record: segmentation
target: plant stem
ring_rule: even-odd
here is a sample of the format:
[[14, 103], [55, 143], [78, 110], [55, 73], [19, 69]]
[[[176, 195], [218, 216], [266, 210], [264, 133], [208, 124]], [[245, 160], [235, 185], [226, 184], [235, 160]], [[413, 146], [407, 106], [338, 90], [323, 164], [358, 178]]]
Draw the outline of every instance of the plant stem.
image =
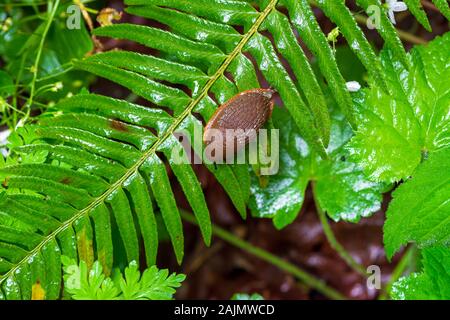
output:
[[[230, 244], [243, 250], [265, 261], [270, 263], [278, 268], [291, 274], [302, 281], [309, 286], [317, 290], [330, 299], [344, 300], [347, 298], [334, 289], [326, 285], [322, 280], [318, 279], [312, 275], [296, 266], [295, 265], [280, 258], [261, 248], [255, 246], [241, 239], [229, 232], [213, 224], [212, 231], [214, 235]], [[180, 210], [181, 215], [184, 220], [192, 224], [198, 225], [193, 215], [189, 213]]]
[[410, 264], [410, 262], [415, 253], [415, 247], [411, 246], [405, 253], [394, 269], [392, 273], [389, 281], [386, 285], [383, 291], [378, 298], [380, 300], [386, 300], [388, 296], [393, 284], [401, 277], [407, 268]]
[[25, 105], [26, 109], [26, 115], [24, 118], [24, 123], [28, 119], [31, 109], [33, 102], [35, 91], [37, 77], [39, 66], [40, 60], [44, 45], [46, 36], [52, 23], [58, 7], [60, 0], [55, 0], [52, 4], [52, 9], [49, 16], [41, 37], [35, 61], [32, 72], [33, 72], [33, 76], [31, 84], [30, 95], [28, 100]]
[[321, 207], [316, 196], [316, 189], [314, 181], [311, 182], [312, 186], [313, 197], [316, 209], [317, 212], [322, 225], [323, 231], [328, 241], [331, 246], [347, 264], [349, 266], [357, 272], [364, 277], [367, 277], [367, 273], [364, 267], [354, 260], [354, 259], [337, 240], [328, 222], [328, 219], [325, 213]]
[[[70, 62], [61, 66], [62, 70], [56, 73], [51, 74], [47, 76], [38, 79], [35, 81], [40, 82], [45, 81], [55, 77], [58, 77], [72, 70], [73, 70], [73, 64]], [[67, 68], [64, 67], [68, 66], [67, 67]]]

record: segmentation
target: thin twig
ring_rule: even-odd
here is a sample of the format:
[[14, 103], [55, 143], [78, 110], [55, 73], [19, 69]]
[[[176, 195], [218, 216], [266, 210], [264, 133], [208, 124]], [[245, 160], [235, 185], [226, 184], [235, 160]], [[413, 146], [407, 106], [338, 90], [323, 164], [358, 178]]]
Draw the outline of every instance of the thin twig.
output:
[[414, 246], [411, 246], [402, 257], [401, 259], [396, 266], [391, 274], [390, 280], [389, 281], [386, 285], [383, 291], [379, 296], [378, 299], [381, 300], [386, 300], [390, 292], [393, 285], [404, 273], [406, 269], [410, 266], [410, 262], [413, 257], [415, 253], [416, 249]]
[[58, 7], [61, 0], [56, 0], [52, 4], [53, 6], [42, 34], [37, 53], [35, 61], [32, 72], [33, 72], [33, 76], [31, 84], [30, 95], [25, 105], [26, 109], [26, 116], [22, 119], [25, 123], [30, 114], [35, 92], [36, 83], [39, 66], [41, 56], [46, 36], [52, 23]]
[[[309, 286], [320, 292], [325, 296], [331, 299], [340, 300], [345, 300], [347, 298], [334, 289], [328, 286], [321, 280], [312, 275], [293, 264], [284, 260], [261, 248], [255, 246], [241, 239], [229, 232], [213, 224], [212, 231], [214, 235], [231, 244], [265, 261], [270, 263], [278, 268], [291, 274]], [[189, 213], [180, 210], [182, 218], [189, 223], [197, 225], [197, 223], [193, 215]]]
[[[401, 39], [414, 44], [427, 44], [427, 41], [415, 35], [405, 31], [398, 29], [396, 29], [398, 34]], [[356, 21], [361, 24], [367, 25], [366, 24], [368, 19], [367, 17], [363, 15], [355, 14], [354, 16]]]
[[[62, 69], [63, 67], [63, 70], [59, 71], [60, 72], [53, 73], [47, 76], [43, 77], [40, 78], [35, 81], [40, 82], [48, 80], [52, 78], [58, 77], [66, 73], [71, 71], [74, 68], [72, 63], [70, 62], [61, 66]], [[68, 67], [64, 69], [67, 64]]]

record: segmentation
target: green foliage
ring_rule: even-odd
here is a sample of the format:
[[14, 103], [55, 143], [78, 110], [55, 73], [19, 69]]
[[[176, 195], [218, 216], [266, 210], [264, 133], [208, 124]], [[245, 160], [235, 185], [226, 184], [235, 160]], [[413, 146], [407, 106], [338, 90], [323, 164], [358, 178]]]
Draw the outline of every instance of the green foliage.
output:
[[405, 300], [434, 300], [438, 299], [445, 300], [450, 300], [450, 271], [448, 267], [450, 264], [450, 249], [447, 247], [441, 247], [437, 246], [424, 249], [422, 252], [422, 257], [423, 271], [420, 273], [414, 273], [397, 281], [393, 286], [391, 292], [392, 299]]
[[412, 174], [412, 178], [395, 190], [393, 194], [393, 199], [386, 214], [387, 218], [384, 228], [384, 240], [387, 256], [391, 257], [401, 246], [409, 241], [414, 241], [421, 247], [437, 245], [448, 245], [450, 242], [450, 223], [449, 219], [450, 215], [450, 169], [450, 146], [439, 151], [432, 153], [426, 161], [418, 167], [416, 171]]
[[[147, 265], [155, 265], [158, 248], [156, 214], [161, 214], [179, 264], [184, 256], [183, 226], [169, 179], [168, 167], [177, 179], [196, 217], [206, 244], [211, 242], [211, 221], [202, 190], [191, 165], [178, 165], [173, 150], [184, 150], [173, 134], [182, 131], [192, 140], [219, 105], [239, 92], [261, 86], [257, 77], [258, 69], [280, 96], [286, 111], [274, 111], [274, 123], [282, 132], [281, 172], [267, 182], [255, 177], [245, 165], [207, 165], [244, 218], [248, 204], [255, 216], [274, 217], [275, 226], [281, 228], [293, 221], [302, 204], [306, 185], [312, 180], [318, 204], [335, 220], [357, 221], [379, 209], [383, 182], [392, 182], [409, 177], [428, 153], [431, 161], [448, 143], [448, 120], [445, 116], [448, 105], [448, 88], [439, 80], [448, 78], [446, 55], [449, 39], [447, 35], [407, 56], [394, 28], [383, 13], [379, 31], [387, 46], [380, 56], [375, 53], [343, 2], [320, 0], [318, 4], [329, 18], [336, 23], [369, 75], [370, 88], [352, 98], [336, 61], [336, 57], [306, 0], [257, 0], [258, 10], [248, 2], [231, 0], [127, 0], [128, 13], [154, 20], [168, 27], [168, 31], [153, 27], [122, 23], [94, 29], [93, 35], [137, 42], [159, 54], [145, 55], [127, 51], [110, 51], [84, 57], [93, 46], [85, 29], [69, 34], [62, 29], [64, 7], [52, 7], [57, 1], [48, 3], [44, 20], [20, 28], [35, 35], [25, 37], [15, 27], [24, 12], [13, 7], [13, 25], [7, 38], [13, 42], [0, 41], [0, 53], [8, 65], [0, 78], [9, 101], [15, 101], [14, 92], [8, 91], [12, 81], [26, 88], [20, 94], [29, 94], [26, 107], [36, 106], [39, 93], [48, 92], [56, 79], [79, 85], [64, 66], [106, 78], [121, 85], [151, 103], [151, 108], [125, 101], [85, 92], [60, 100], [64, 95], [45, 95], [59, 102], [12, 135], [9, 146], [12, 155], [0, 167], [0, 299], [30, 299], [33, 284], [40, 283], [48, 300], [60, 297], [62, 255], [78, 266], [80, 279], [86, 284], [84, 291], [75, 294], [85, 298], [138, 298], [171, 297], [173, 288], [156, 293], [147, 289], [153, 285], [175, 287], [181, 280], [153, 267], [140, 277], [137, 265], [131, 264], [121, 281], [108, 280], [113, 268], [118, 265], [117, 245], [123, 247], [126, 262], [139, 261], [142, 242]], [[297, 39], [297, 33], [316, 59], [320, 74], [316, 75]], [[365, 10], [372, 4], [382, 6], [378, 0], [358, 0]], [[404, 233], [396, 245], [417, 238], [413, 233]], [[201, 154], [204, 145], [193, 143], [194, 152]], [[77, 43], [76, 49], [68, 50], [67, 41]], [[327, 106], [332, 104], [339, 107], [330, 114]], [[358, 126], [358, 130], [347, 149], [346, 144]], [[434, 2], [446, 14], [443, 1]], [[360, 167], [376, 182], [369, 181]], [[29, 68], [36, 64], [38, 68], [31, 73]], [[274, 37], [272, 42], [266, 35], [268, 31]], [[393, 205], [391, 217], [397, 216]], [[294, 77], [288, 72], [287, 61]]]
[[[54, 16], [52, 12], [56, 1], [49, 1], [45, 12], [40, 12], [37, 5], [33, 5], [33, 1], [28, 1], [27, 5], [8, 5], [6, 0], [6, 4], [2, 4], [0, 15], [0, 34], [0, 55], [4, 63], [4, 68], [11, 83], [4, 83], [4, 70], [0, 74], [0, 94], [4, 99], [9, 98], [11, 103], [2, 113], [2, 124], [5, 123], [10, 127], [14, 128], [21, 117], [27, 117], [28, 108], [42, 109], [69, 94], [75, 94], [93, 78], [88, 73], [72, 70], [71, 63], [72, 59], [80, 59], [93, 50], [93, 44], [85, 26], [82, 22], [79, 28], [70, 29], [66, 27], [67, 9], [71, 2], [61, 3], [55, 8]], [[23, 102], [33, 98], [36, 102], [31, 105]], [[22, 106], [24, 113], [19, 110]], [[43, 38], [45, 45], [41, 42]]]
[[361, 123], [349, 147], [354, 159], [361, 164], [370, 178], [377, 181], [393, 182], [408, 178], [423, 159], [426, 159], [428, 155], [449, 145], [450, 141], [450, 120], [448, 116], [449, 100], [449, 83], [441, 80], [450, 78], [449, 57], [447, 53], [450, 49], [450, 33], [436, 39], [426, 46], [417, 46], [410, 53], [411, 69], [407, 69], [396, 61], [388, 49], [381, 53], [382, 61], [389, 82], [390, 94], [381, 91], [377, 86], [361, 91], [354, 99]]
[[64, 267], [64, 288], [69, 297], [75, 300], [171, 300], [177, 288], [180, 287], [185, 278], [183, 274], [174, 274], [169, 275], [168, 270], [159, 270], [155, 265], [147, 269], [141, 274], [139, 271], [137, 263], [133, 260], [129, 266], [125, 268], [124, 275], [116, 268], [112, 279], [105, 274], [100, 261], [95, 261], [91, 268], [88, 267], [85, 261], [80, 261], [79, 265], [73, 260], [63, 255], [62, 260]]
[[240, 293], [236, 293], [232, 296], [231, 300], [264, 300], [263, 296], [257, 293], [250, 294]]
[[[422, 4], [420, 0], [404, 0], [412, 14], [414, 15], [423, 27], [429, 31], [431, 31], [431, 26], [424, 10]], [[446, 18], [450, 20], [450, 9], [448, 1], [444, 0], [432, 0], [433, 4], [439, 9]]]
[[330, 143], [327, 150], [330, 159], [322, 160], [304, 141], [287, 113], [280, 110], [274, 110], [273, 119], [274, 126], [280, 128], [280, 169], [277, 175], [271, 177], [266, 186], [264, 180], [256, 177], [252, 178], [252, 197], [250, 201], [250, 205], [253, 215], [266, 218], [273, 218], [274, 223], [277, 228], [283, 228], [294, 220], [302, 207], [306, 187], [311, 180], [314, 186], [313, 191], [320, 207], [335, 221], [343, 220], [357, 222], [363, 217], [369, 216], [380, 208], [383, 185], [368, 180], [356, 163], [348, 159], [349, 155], [344, 145], [352, 138], [352, 130], [340, 113], [335, 111], [331, 113], [332, 119]]

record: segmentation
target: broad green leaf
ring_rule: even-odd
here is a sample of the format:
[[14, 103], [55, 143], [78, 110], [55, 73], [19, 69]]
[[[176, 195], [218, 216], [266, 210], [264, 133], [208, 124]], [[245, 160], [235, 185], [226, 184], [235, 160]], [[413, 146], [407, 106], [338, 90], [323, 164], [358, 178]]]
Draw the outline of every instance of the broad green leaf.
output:
[[437, 247], [432, 247], [422, 250], [422, 261], [423, 269], [421, 273], [414, 273], [395, 282], [390, 293], [393, 299], [402, 300], [450, 300], [450, 271], [448, 267], [450, 264], [450, 247]]
[[427, 155], [449, 145], [450, 141], [450, 97], [449, 82], [441, 80], [450, 78], [450, 56], [446, 53], [450, 48], [450, 33], [437, 38], [426, 46], [416, 46], [411, 53], [412, 68], [408, 71], [392, 59], [392, 55], [386, 51], [382, 53], [383, 64], [387, 73], [388, 83], [396, 95], [382, 93], [378, 88], [367, 89], [355, 95], [354, 100], [361, 124], [349, 147], [353, 157], [360, 164], [371, 179], [381, 181], [392, 182], [407, 178]]
[[348, 153], [344, 147], [346, 143], [352, 137], [352, 131], [341, 114], [334, 112], [332, 117], [331, 138], [328, 151], [331, 157], [327, 160], [323, 160], [311, 150], [301, 136], [286, 112], [275, 110], [273, 117], [274, 125], [280, 128], [280, 167], [277, 175], [264, 177], [252, 176], [252, 195], [250, 203], [250, 207], [254, 216], [268, 218], [273, 218], [274, 224], [277, 228], [282, 228], [291, 223], [296, 217], [303, 205], [305, 190], [309, 182], [314, 183], [314, 191], [318, 203], [328, 214], [335, 221], [343, 220], [357, 222], [363, 217], [369, 216], [380, 208], [381, 200], [382, 185], [369, 181], [358, 166], [348, 159]]
[[423, 247], [439, 244], [447, 246], [450, 242], [450, 236], [448, 231], [450, 227], [450, 147], [438, 151], [430, 154], [428, 159], [423, 162], [412, 175], [412, 178], [399, 187], [393, 194], [393, 199], [390, 204], [387, 213], [387, 219], [384, 226], [384, 240], [387, 256], [391, 257], [400, 247], [408, 242], [413, 241]]

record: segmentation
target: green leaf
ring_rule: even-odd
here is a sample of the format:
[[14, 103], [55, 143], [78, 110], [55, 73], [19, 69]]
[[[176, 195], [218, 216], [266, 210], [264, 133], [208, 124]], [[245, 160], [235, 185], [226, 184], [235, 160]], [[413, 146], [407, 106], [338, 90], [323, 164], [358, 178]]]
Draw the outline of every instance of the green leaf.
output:
[[292, 0], [284, 0], [280, 2], [286, 5], [291, 21], [303, 40], [317, 58], [320, 69], [328, 81], [329, 87], [338, 105], [352, 126], [356, 127], [355, 117], [350, 95], [345, 86], [345, 81], [339, 71], [331, 48], [328, 44], [325, 36], [322, 32], [307, 1], [305, 0], [296, 1]]
[[[12, 77], [6, 72], [2, 70], [0, 70], [0, 98], [6, 98], [13, 94], [15, 90], [15, 88]], [[1, 108], [0, 111], [2, 112]]]
[[232, 296], [231, 300], [264, 300], [263, 296], [257, 293], [248, 294], [244, 293], [236, 293]]
[[367, 89], [354, 96], [354, 102], [357, 107], [361, 124], [349, 147], [354, 159], [361, 164], [370, 178], [377, 181], [393, 182], [408, 178], [426, 155], [449, 145], [450, 139], [450, 120], [448, 116], [450, 101], [449, 83], [441, 80], [450, 78], [450, 70], [447, 66], [450, 60], [446, 53], [450, 48], [450, 33], [437, 38], [426, 46], [416, 46], [411, 53], [412, 68], [408, 71], [392, 59], [392, 54], [386, 50], [382, 54], [382, 60], [388, 77], [389, 85], [395, 95], [382, 93], [378, 88]]
[[396, 59], [400, 61], [404, 66], [408, 66], [409, 64], [405, 49], [397, 33], [396, 29], [387, 16], [386, 11], [383, 5], [380, 0], [356, 0], [358, 5], [364, 8], [368, 16], [372, 16], [377, 13], [373, 8], [379, 8], [381, 15], [379, 16], [380, 20], [379, 21], [380, 25], [376, 29], [385, 42], [385, 47], [392, 51]]
[[384, 240], [387, 256], [392, 257], [395, 252], [404, 244], [408, 242], [413, 241], [422, 247], [434, 245], [448, 245], [450, 242], [450, 236], [448, 232], [450, 224], [450, 173], [448, 169], [450, 166], [450, 148], [446, 148], [431, 154], [429, 158], [422, 163], [413, 174], [412, 178], [398, 188], [393, 194], [393, 199], [386, 214], [387, 218], [384, 228]]
[[[252, 183], [252, 189], [270, 185], [260, 194], [268, 199], [269, 207], [256, 210], [274, 218], [275, 224], [280, 228], [293, 220], [302, 204], [304, 191], [309, 181], [314, 181], [316, 199], [334, 219], [356, 220], [371, 213], [379, 204], [379, 184], [369, 182], [343, 146], [349, 140], [347, 121], [354, 127], [361, 122], [361, 133], [370, 123], [355, 117], [355, 109], [334, 55], [307, 0], [264, 0], [253, 2], [230, 0], [128, 0], [128, 11], [158, 22], [158, 27], [130, 24], [116, 24], [93, 30], [94, 35], [134, 41], [147, 47], [147, 55], [130, 52], [108, 52], [90, 55], [92, 43], [86, 30], [57, 32], [65, 28], [64, 4], [52, 22], [44, 14], [22, 21], [22, 9], [12, 6], [12, 28], [0, 36], [0, 51], [9, 75], [26, 89], [33, 74], [28, 68], [32, 65], [45, 27], [51, 25], [45, 41], [37, 74], [36, 91], [58, 78], [71, 82], [70, 89], [86, 83], [90, 77], [72, 78], [72, 73], [97, 75], [117, 83], [147, 101], [146, 106], [84, 92], [60, 101], [11, 135], [8, 146], [12, 154], [1, 164], [0, 225], [5, 233], [0, 239], [0, 294], [2, 298], [31, 298], [33, 286], [40, 286], [48, 299], [57, 297], [59, 255], [85, 261], [88, 271], [96, 260], [108, 276], [115, 264], [124, 265], [145, 255], [147, 265], [153, 265], [157, 257], [158, 232], [155, 214], [162, 217], [179, 262], [183, 256], [183, 228], [168, 174], [174, 173], [198, 220], [206, 243], [211, 239], [211, 223], [201, 188], [190, 166], [176, 166], [164, 147], [179, 145], [172, 138], [181, 129], [187, 129], [189, 138], [211, 118], [218, 106], [242, 91], [267, 85], [276, 89], [288, 114], [278, 127], [291, 127], [297, 151], [286, 143], [286, 153], [300, 165], [295, 169], [286, 157], [280, 177], [259, 178]], [[446, 121], [448, 90], [439, 81], [448, 77], [444, 52], [448, 51], [445, 37], [426, 48], [414, 49], [411, 59], [407, 57], [392, 25], [383, 13], [379, 33], [387, 46], [381, 58], [383, 75], [376, 74], [378, 57], [374, 56], [343, 2], [332, 7], [332, 1], [320, 2], [331, 7], [324, 9], [350, 42], [361, 47], [356, 53], [372, 77], [366, 81], [381, 93], [381, 78], [386, 78], [389, 91], [388, 100], [397, 92], [399, 102], [393, 106], [402, 112], [410, 110], [400, 127], [411, 133], [407, 138], [410, 154], [402, 155], [407, 161], [398, 167], [401, 177], [410, 174], [419, 161], [448, 144]], [[222, 186], [241, 216], [245, 218], [250, 192], [250, 173], [246, 165], [206, 165]], [[328, 90], [346, 117], [333, 118], [332, 127], [326, 106]], [[312, 53], [326, 82], [313, 74], [303, 51]], [[370, 154], [370, 160], [385, 169], [383, 156]], [[380, 4], [379, 0], [359, 0], [365, 10], [370, 3]], [[41, 90], [47, 98], [58, 102], [60, 97]], [[205, 148], [199, 137], [200, 145], [193, 148], [197, 154]], [[268, 191], [271, 183], [277, 183], [272, 196]], [[104, 296], [115, 297], [106, 285]], [[79, 42], [79, 46], [70, 49], [67, 43]], [[367, 103], [367, 109], [376, 113], [378, 109]], [[78, 70], [65, 73], [72, 64]], [[378, 96], [374, 93], [371, 103], [377, 102]], [[166, 159], [172, 171], [167, 172]], [[350, 201], [358, 202], [357, 209]], [[362, 98], [372, 96], [364, 92]]]
[[296, 78], [302, 80], [297, 82], [297, 86], [301, 89], [305, 96], [314, 119], [316, 127], [320, 130], [320, 136], [325, 146], [329, 144], [330, 128], [330, 118], [324, 95], [320, 87], [308, 60], [303, 50], [300, 46], [291, 27], [290, 27], [288, 18], [280, 12], [274, 10], [268, 17], [268, 29], [274, 37], [275, 45], [277, 49], [289, 63]]
[[428, 20], [427, 16], [424, 10], [423, 9], [422, 4], [420, 0], [404, 0], [404, 1], [407, 5], [408, 9], [416, 18], [420, 23], [427, 31], [431, 32], [431, 27]]
[[298, 132], [286, 113], [280, 110], [274, 110], [273, 119], [274, 125], [280, 128], [280, 167], [277, 175], [266, 177], [269, 181], [266, 186], [264, 179], [252, 176], [252, 196], [250, 202], [250, 207], [254, 216], [266, 218], [273, 218], [274, 225], [278, 228], [282, 228], [289, 224], [295, 219], [303, 204], [306, 187], [310, 181], [314, 184], [314, 193], [319, 204], [328, 214], [335, 221], [343, 220], [357, 222], [363, 217], [369, 216], [380, 208], [383, 186], [368, 180], [357, 165], [348, 159], [348, 153], [344, 147], [346, 143], [352, 137], [352, 129], [347, 125], [343, 116], [337, 112], [332, 113], [331, 140], [327, 151], [331, 157], [327, 160], [323, 160], [309, 148]]
[[116, 281], [122, 292], [121, 298], [125, 300], [171, 300], [176, 288], [180, 287], [186, 276], [182, 274], [169, 274], [167, 269], [159, 270], [155, 265], [145, 270], [141, 275], [138, 269], [137, 264], [132, 262], [125, 270], [125, 278], [121, 277]]
[[161, 210], [167, 230], [171, 238], [174, 250], [179, 264], [181, 264], [184, 253], [184, 239], [181, 219], [170, 184], [166, 169], [161, 160], [158, 157], [154, 156], [151, 158], [146, 160], [144, 167], [149, 177], [150, 186], [156, 201]]
[[450, 271], [448, 267], [450, 264], [450, 249], [447, 247], [431, 247], [422, 250], [422, 261], [423, 269], [421, 273], [414, 273], [395, 282], [390, 292], [392, 299], [403, 300], [450, 300]]
[[155, 265], [147, 269], [141, 274], [139, 271], [137, 263], [133, 260], [124, 271], [125, 277], [116, 269], [112, 280], [104, 274], [104, 270], [99, 262], [95, 261], [91, 269], [83, 260], [78, 264], [73, 260], [65, 256], [62, 256], [64, 275], [64, 286], [65, 290], [73, 300], [171, 300], [174, 293], [184, 280], [186, 275], [173, 273], [169, 275], [167, 269], [159, 270]]
[[314, 120], [311, 111], [305, 104], [300, 94], [295, 87], [295, 85], [288, 80], [289, 76], [279, 60], [278, 59], [274, 50], [268, 39], [260, 35], [256, 35], [248, 42], [249, 50], [255, 58], [263, 74], [275, 87], [285, 103], [285, 105], [304, 136], [314, 149], [318, 151], [322, 157], [326, 158], [326, 153], [318, 131], [314, 124]]
[[120, 290], [116, 287], [111, 279], [106, 277], [103, 273], [102, 265], [96, 260], [90, 270], [85, 261], [80, 261], [79, 266], [75, 261], [63, 256], [62, 258], [64, 274], [64, 289], [74, 300], [117, 300], [120, 293]]
[[385, 91], [387, 91], [386, 83], [383, 74], [380, 61], [379, 60], [364, 34], [354, 19], [352, 14], [345, 4], [345, 1], [327, 0], [318, 0], [317, 4], [324, 12], [331, 19], [338, 25], [340, 30], [348, 42], [349, 46], [358, 57], [368, 72], [374, 84], [378, 87]]
[[448, 20], [450, 20], [450, 7], [448, 1], [444, 0], [432, 0], [433, 3], [439, 10], [447, 19]]

